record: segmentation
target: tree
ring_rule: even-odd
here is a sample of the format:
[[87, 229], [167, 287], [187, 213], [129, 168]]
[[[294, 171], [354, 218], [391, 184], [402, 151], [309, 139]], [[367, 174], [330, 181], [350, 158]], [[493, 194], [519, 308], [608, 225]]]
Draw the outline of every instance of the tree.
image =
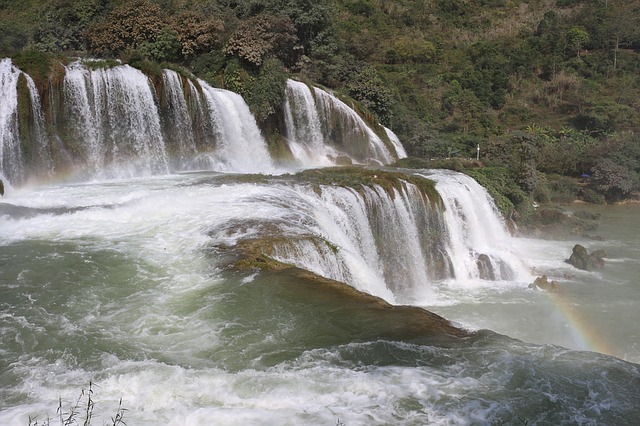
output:
[[289, 18], [278, 16], [263, 14], [251, 18], [243, 22], [239, 28], [232, 34], [224, 50], [228, 54], [239, 58], [252, 65], [259, 67], [267, 57], [274, 57], [279, 59], [287, 66], [295, 65], [301, 53], [301, 48], [298, 43], [295, 27]]
[[580, 56], [580, 51], [584, 45], [588, 43], [590, 39], [589, 33], [582, 27], [577, 26], [573, 26], [567, 31], [566, 36], [566, 43], [568, 47], [576, 51], [577, 56]]
[[40, 50], [49, 52], [82, 50], [84, 47], [82, 34], [85, 29], [105, 8], [105, 0], [55, 0], [46, 3], [42, 11], [34, 36], [35, 45]]
[[613, 67], [614, 71], [618, 68], [618, 53], [621, 45], [629, 45], [640, 40], [640, 4], [635, 0], [619, 0], [608, 3], [604, 19], [604, 31], [609, 43], [613, 48], [614, 54]]
[[608, 202], [612, 202], [619, 201], [627, 197], [637, 186], [638, 182], [637, 175], [626, 167], [616, 163], [610, 159], [606, 158], [597, 163], [594, 168], [591, 180], [591, 184], [595, 190], [603, 194]]
[[347, 86], [350, 96], [362, 103], [368, 110], [375, 114], [378, 120], [386, 125], [390, 125], [392, 114], [392, 98], [391, 93], [374, 68], [370, 67], [365, 67], [354, 74]]
[[120, 54], [127, 50], [136, 49], [144, 43], [155, 42], [162, 32], [167, 30], [168, 24], [167, 18], [160, 7], [145, 0], [142, 0], [120, 7], [109, 13], [105, 19], [88, 27], [85, 33], [89, 50], [93, 53], [101, 55]]
[[212, 48], [220, 42], [220, 35], [224, 28], [224, 23], [220, 20], [214, 17], [208, 17], [202, 14], [192, 11], [186, 11], [171, 18], [171, 26], [176, 35], [181, 47], [181, 54], [185, 59], [206, 51]]

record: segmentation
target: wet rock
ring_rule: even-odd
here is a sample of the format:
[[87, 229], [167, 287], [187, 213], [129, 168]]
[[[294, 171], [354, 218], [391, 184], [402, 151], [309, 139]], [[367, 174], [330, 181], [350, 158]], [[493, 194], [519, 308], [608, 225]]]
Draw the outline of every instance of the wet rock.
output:
[[540, 289], [551, 292], [557, 292], [560, 287], [556, 280], [549, 281], [547, 275], [543, 275], [535, 279], [533, 283], [529, 285], [529, 288], [536, 289]]
[[353, 165], [353, 162], [351, 158], [347, 156], [338, 156], [334, 158], [333, 159], [336, 165], [343, 166], [349, 166]]
[[597, 250], [589, 254], [586, 249], [586, 248], [579, 244], [576, 244], [573, 249], [571, 256], [565, 261], [580, 270], [592, 271], [595, 268], [600, 268], [604, 267], [604, 257], [606, 257], [606, 253], [602, 250]]
[[495, 281], [496, 279], [494, 267], [488, 255], [484, 254], [480, 254], [477, 259], [476, 263], [478, 268], [479, 274], [480, 279], [487, 280]]

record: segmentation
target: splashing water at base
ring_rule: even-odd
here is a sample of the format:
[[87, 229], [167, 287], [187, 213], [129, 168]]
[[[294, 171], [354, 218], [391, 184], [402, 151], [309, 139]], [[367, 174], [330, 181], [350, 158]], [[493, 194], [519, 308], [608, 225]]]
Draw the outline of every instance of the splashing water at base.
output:
[[[111, 417], [122, 397], [127, 424], [336, 424], [338, 420], [348, 425], [383, 424], [506, 424], [526, 420], [528, 424], [623, 424], [640, 417], [640, 367], [609, 356], [524, 343], [486, 331], [461, 339], [384, 333], [394, 323], [389, 318], [296, 276], [249, 272], [228, 274], [221, 269], [224, 260], [214, 247], [252, 236], [252, 226], [238, 227], [233, 234], [211, 232], [223, 224], [237, 221], [250, 224], [269, 218], [305, 228], [309, 223], [298, 207], [307, 205], [302, 191], [286, 183], [237, 183], [213, 174], [193, 174], [13, 191], [0, 205], [0, 372], [0, 425], [27, 425], [29, 415], [54, 416], [59, 397], [71, 404], [90, 380], [96, 383], [96, 424]], [[484, 286], [453, 285], [447, 280], [434, 283], [434, 295], [444, 302], [432, 308], [472, 328], [490, 328], [515, 337], [540, 335], [534, 341], [545, 344], [543, 328], [552, 322], [534, 316], [534, 305], [544, 312], [546, 295], [526, 288], [526, 282], [509, 285], [483, 280]], [[634, 337], [635, 327], [616, 304], [638, 301], [637, 286], [605, 271], [599, 276], [610, 282], [607, 297], [601, 296], [600, 315]], [[559, 273], [567, 268], [558, 258], [570, 244], [529, 240], [514, 240], [531, 265]], [[580, 290], [597, 288], [587, 273], [564, 280], [575, 305], [586, 299]], [[612, 257], [632, 260], [631, 250], [640, 250], [639, 241], [619, 244], [611, 240]], [[637, 339], [623, 345], [627, 359], [637, 362], [640, 358]], [[619, 272], [634, 262], [623, 260]]]

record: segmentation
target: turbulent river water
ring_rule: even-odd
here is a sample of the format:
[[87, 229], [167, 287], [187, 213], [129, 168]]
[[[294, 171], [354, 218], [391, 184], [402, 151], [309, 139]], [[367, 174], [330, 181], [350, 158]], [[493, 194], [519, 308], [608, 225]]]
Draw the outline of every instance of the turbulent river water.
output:
[[[494, 281], [476, 279], [444, 279], [424, 283], [425, 291], [412, 294], [410, 303], [427, 308], [478, 334], [456, 339], [384, 334], [390, 318], [373, 314], [356, 303], [287, 276], [256, 272], [227, 272], [222, 266], [224, 256], [213, 248], [242, 238], [250, 226], [234, 232], [215, 232], [223, 224], [242, 219], [246, 224], [266, 217], [287, 219], [293, 226], [330, 229], [323, 207], [301, 189], [282, 183], [257, 183], [214, 173], [187, 173], [158, 177], [10, 189], [0, 205], [0, 424], [19, 425], [55, 416], [60, 399], [67, 410], [92, 381], [95, 405], [94, 424], [113, 417], [121, 397], [128, 425], [346, 424], [455, 424], [634, 424], [640, 420], [640, 354], [637, 314], [640, 308], [638, 206], [604, 207], [601, 231], [604, 241], [580, 241], [590, 249], [605, 248], [609, 257], [603, 271], [583, 273], [564, 263], [574, 242], [510, 238], [505, 241], [526, 267], [544, 271], [561, 283], [562, 292], [552, 294], [527, 288], [534, 275]], [[436, 176], [441, 187], [451, 184], [445, 174]]]

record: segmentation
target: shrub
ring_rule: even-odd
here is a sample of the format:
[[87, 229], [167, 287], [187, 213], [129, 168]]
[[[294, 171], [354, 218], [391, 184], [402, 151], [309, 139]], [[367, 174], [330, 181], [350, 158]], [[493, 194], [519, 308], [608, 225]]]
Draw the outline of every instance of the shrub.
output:
[[144, 0], [140, 0], [120, 7], [111, 12], [105, 19], [88, 27], [84, 33], [86, 38], [89, 50], [93, 53], [100, 55], [117, 55], [129, 50], [136, 49], [146, 42], [154, 42], [168, 25], [167, 19], [162, 9], [157, 5]]
[[261, 68], [257, 78], [252, 79], [247, 91], [246, 100], [251, 110], [259, 122], [263, 122], [271, 116], [281, 110], [284, 100], [287, 76], [284, 70], [283, 64], [278, 59], [267, 59]]
[[612, 202], [619, 201], [628, 197], [633, 190], [637, 187], [638, 183], [637, 175], [626, 167], [616, 163], [609, 159], [603, 159], [597, 163], [593, 170], [593, 174], [591, 180], [591, 184], [592, 188], [603, 195], [607, 201]]

